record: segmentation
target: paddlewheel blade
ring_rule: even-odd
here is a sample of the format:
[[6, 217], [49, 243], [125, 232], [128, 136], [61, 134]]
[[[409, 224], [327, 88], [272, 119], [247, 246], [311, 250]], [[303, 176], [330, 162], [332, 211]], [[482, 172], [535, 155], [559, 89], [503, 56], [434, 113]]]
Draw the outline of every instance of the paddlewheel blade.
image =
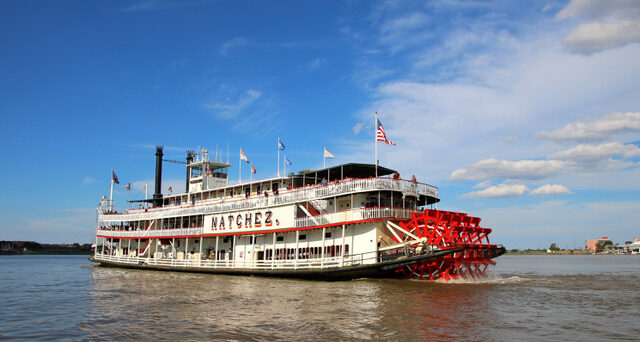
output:
[[502, 246], [490, 243], [488, 236], [492, 229], [480, 227], [481, 218], [469, 216], [463, 213], [427, 209], [423, 212], [412, 212], [412, 218], [406, 221], [399, 222], [398, 225], [419, 238], [425, 238], [428, 245], [434, 245], [441, 249], [463, 247], [462, 251], [431, 260], [397, 268], [396, 273], [407, 278], [426, 280], [443, 280], [447, 281], [461, 279], [474, 279], [484, 277], [489, 266], [495, 264], [491, 259], [503, 254], [506, 250]]

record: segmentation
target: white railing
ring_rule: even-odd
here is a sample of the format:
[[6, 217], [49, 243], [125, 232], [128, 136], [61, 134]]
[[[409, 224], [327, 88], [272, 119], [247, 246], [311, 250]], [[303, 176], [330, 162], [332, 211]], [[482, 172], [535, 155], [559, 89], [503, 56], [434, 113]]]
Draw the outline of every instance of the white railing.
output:
[[137, 230], [127, 231], [121, 230], [97, 229], [97, 235], [103, 236], [123, 238], [137, 238], [160, 237], [183, 236], [198, 235], [202, 235], [204, 231], [204, 227], [197, 227], [193, 228], [183, 228], [169, 229]]
[[265, 260], [224, 260], [190, 259], [152, 258], [118, 256], [102, 254], [99, 253], [94, 255], [94, 259], [98, 261], [106, 261], [127, 264], [153, 266], [184, 267], [208, 269], [231, 269], [274, 270], [287, 269], [294, 270], [334, 268], [348, 266], [357, 266], [365, 264], [369, 264], [377, 262], [378, 252], [368, 252], [368, 253], [331, 257], [307, 259]]
[[336, 224], [344, 222], [360, 221], [365, 220], [387, 218], [403, 219], [410, 218], [412, 210], [399, 208], [379, 207], [372, 208], [364, 208], [347, 210], [339, 212], [320, 215], [297, 218], [295, 220], [295, 228], [316, 226]]
[[124, 221], [151, 220], [160, 218], [217, 213], [288, 204], [354, 193], [382, 190], [393, 190], [400, 191], [407, 195], [422, 195], [438, 197], [438, 189], [431, 185], [403, 180], [396, 180], [388, 178], [369, 178], [367, 179], [351, 179], [332, 182], [327, 185], [314, 185], [290, 190], [280, 189], [280, 194], [267, 197], [260, 195], [255, 195], [249, 198], [240, 197], [219, 199], [221, 198], [200, 201], [195, 205], [184, 203], [178, 206], [168, 206], [152, 209], [133, 209], [121, 214], [99, 214], [99, 221]]
[[[415, 211], [411, 209], [394, 208], [386, 207], [374, 207], [372, 208], [360, 208], [347, 210], [339, 212], [305, 217], [296, 218], [294, 224], [295, 228], [329, 225], [359, 221], [388, 218], [395, 219], [404, 219], [411, 218], [411, 213]], [[161, 237], [183, 236], [200, 235], [204, 234], [204, 227], [196, 227], [194, 228], [157, 229], [149, 230], [135, 230], [129, 231], [105, 229], [97, 229], [97, 235], [118, 238], [138, 238]]]

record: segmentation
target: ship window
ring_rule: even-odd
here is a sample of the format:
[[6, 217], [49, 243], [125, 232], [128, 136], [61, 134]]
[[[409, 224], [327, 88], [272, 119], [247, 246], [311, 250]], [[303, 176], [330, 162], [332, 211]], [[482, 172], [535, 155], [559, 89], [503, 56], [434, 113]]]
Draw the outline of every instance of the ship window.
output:
[[326, 232], [325, 234], [325, 238], [331, 238], [331, 232]]
[[299, 240], [306, 240], [306, 234], [301, 234], [303, 235], [299, 235]]
[[284, 237], [282, 236], [277, 236], [276, 239], [278, 241], [284, 241]]
[[223, 243], [228, 243], [229, 242], [229, 238], [224, 238], [223, 241]]
[[191, 177], [198, 177], [202, 175], [202, 167], [200, 166], [194, 166], [192, 167], [191, 168]]

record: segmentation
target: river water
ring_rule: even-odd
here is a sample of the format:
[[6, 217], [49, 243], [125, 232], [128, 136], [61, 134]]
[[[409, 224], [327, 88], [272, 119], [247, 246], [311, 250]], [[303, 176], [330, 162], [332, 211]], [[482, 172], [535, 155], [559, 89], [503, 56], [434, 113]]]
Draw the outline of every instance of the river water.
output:
[[436, 283], [418, 281], [365, 279], [342, 282], [326, 282], [117, 269], [92, 266], [85, 256], [0, 256], [0, 340], [54, 341], [83, 340], [110, 341], [138, 340], [143, 341], [350, 341], [369, 340], [392, 341], [569, 341], [640, 340], [640, 256], [584, 256], [501, 256], [489, 279], [480, 282]]

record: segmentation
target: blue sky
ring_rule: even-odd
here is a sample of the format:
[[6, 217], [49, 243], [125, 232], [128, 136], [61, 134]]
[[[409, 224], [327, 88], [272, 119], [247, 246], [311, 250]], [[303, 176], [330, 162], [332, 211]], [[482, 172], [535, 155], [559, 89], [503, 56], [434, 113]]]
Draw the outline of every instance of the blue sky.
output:
[[[555, 241], [563, 248], [584, 245], [584, 240], [606, 235], [621, 243], [640, 234], [640, 62], [640, 4], [635, 1], [428, 1], [270, 2], [145, 0], [141, 1], [78, 2], [3, 1], [0, 7], [0, 105], [3, 166], [0, 170], [0, 239], [51, 242], [90, 242], [94, 233], [95, 205], [108, 190], [111, 167], [123, 183], [114, 189], [117, 203], [143, 197], [144, 181], [153, 182], [155, 144], [164, 145], [167, 158], [183, 160], [187, 149], [231, 150], [231, 180], [237, 179], [238, 149], [242, 148], [258, 170], [258, 177], [276, 176], [275, 137], [282, 137], [293, 170], [321, 167], [323, 145], [336, 155], [331, 165], [347, 162], [373, 162], [373, 113], [377, 110], [389, 137], [398, 147], [379, 146], [382, 165], [399, 170], [404, 178], [415, 174], [419, 180], [440, 187], [440, 209], [463, 211], [483, 218], [484, 225], [494, 229], [490, 239], [511, 248], [546, 247]], [[184, 170], [181, 165], [164, 164], [164, 188], [184, 189]], [[128, 181], [135, 187], [128, 193], [123, 188]]]

